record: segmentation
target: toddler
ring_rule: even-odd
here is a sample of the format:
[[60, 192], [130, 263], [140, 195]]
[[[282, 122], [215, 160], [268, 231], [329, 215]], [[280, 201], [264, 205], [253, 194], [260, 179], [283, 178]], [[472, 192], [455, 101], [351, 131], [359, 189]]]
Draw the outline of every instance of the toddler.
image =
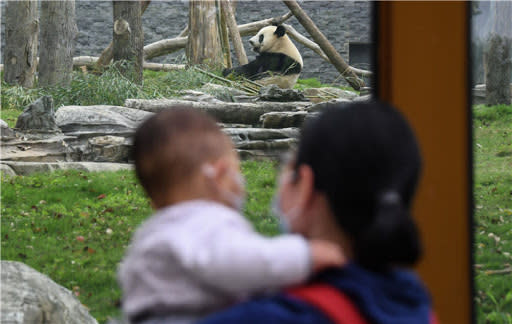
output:
[[133, 152], [137, 177], [148, 195], [155, 212], [136, 232], [124, 258], [120, 265], [118, 275], [123, 294], [122, 305], [124, 313], [132, 323], [188, 323], [196, 321], [205, 315], [255, 294], [270, 291], [304, 282], [312, 272], [342, 263], [343, 255], [337, 246], [323, 241], [308, 241], [299, 235], [283, 235], [272, 238], [262, 236], [254, 231], [250, 224], [240, 213], [244, 200], [244, 182], [240, 172], [239, 160], [230, 138], [224, 134], [214, 120], [203, 113], [185, 109], [165, 110], [153, 116], [142, 124], [135, 134]]

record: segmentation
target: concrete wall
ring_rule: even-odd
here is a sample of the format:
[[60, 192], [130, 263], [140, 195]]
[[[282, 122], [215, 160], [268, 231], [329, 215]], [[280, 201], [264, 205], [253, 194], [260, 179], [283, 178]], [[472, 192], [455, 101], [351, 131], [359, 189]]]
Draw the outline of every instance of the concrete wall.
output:
[[[370, 29], [371, 17], [371, 3], [366, 1], [300, 1], [301, 5], [344, 58], [348, 61], [349, 42], [362, 42], [367, 43], [371, 41]], [[98, 56], [112, 39], [112, 5], [110, 1], [76, 1], [77, 22], [79, 33], [76, 39], [75, 56], [84, 55]], [[148, 44], [161, 39], [175, 37], [188, 24], [188, 1], [152, 1], [143, 16], [144, 43]], [[280, 1], [244, 1], [238, 0], [236, 18], [239, 24], [260, 20], [285, 14], [289, 9]], [[301, 78], [315, 77], [325, 82], [333, 82], [339, 77], [339, 73], [329, 64], [324, 61], [308, 48], [298, 45], [304, 61], [304, 70]], [[180, 51], [172, 55], [156, 59], [153, 61], [171, 63], [184, 61], [184, 51]], [[308, 35], [295, 18], [290, 18], [287, 23], [292, 24], [301, 34]], [[248, 45], [249, 36], [243, 39], [249, 59], [255, 56]], [[4, 14], [4, 3], [2, 2], [2, 17]], [[2, 18], [2, 37], [4, 31]], [[369, 66], [359, 66], [365, 68]]]

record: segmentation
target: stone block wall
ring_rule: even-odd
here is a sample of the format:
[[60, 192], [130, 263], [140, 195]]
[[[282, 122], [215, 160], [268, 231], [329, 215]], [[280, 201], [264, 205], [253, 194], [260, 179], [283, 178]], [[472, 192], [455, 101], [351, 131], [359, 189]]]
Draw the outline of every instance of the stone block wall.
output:
[[[300, 4], [334, 46], [348, 62], [349, 56], [349, 42], [371, 42], [371, 1], [301, 1]], [[112, 6], [111, 1], [76, 1], [76, 8], [77, 23], [79, 32], [76, 39], [75, 56], [85, 55], [98, 56], [112, 39]], [[188, 1], [152, 1], [143, 16], [144, 43], [148, 44], [163, 39], [176, 37], [188, 23]], [[238, 0], [236, 17], [238, 25], [285, 14], [289, 9], [280, 1], [248, 1]], [[332, 82], [339, 78], [339, 73], [328, 63], [311, 50], [298, 44], [299, 50], [303, 56], [304, 64], [303, 78], [315, 77], [324, 82]], [[184, 51], [180, 51], [171, 55], [154, 59], [155, 62], [177, 63], [185, 61]], [[307, 33], [294, 17], [286, 22], [307, 37]], [[255, 56], [248, 45], [249, 36], [243, 38], [249, 60]], [[2, 18], [4, 15], [4, 2], [2, 2]], [[4, 29], [2, 20], [2, 43]]]

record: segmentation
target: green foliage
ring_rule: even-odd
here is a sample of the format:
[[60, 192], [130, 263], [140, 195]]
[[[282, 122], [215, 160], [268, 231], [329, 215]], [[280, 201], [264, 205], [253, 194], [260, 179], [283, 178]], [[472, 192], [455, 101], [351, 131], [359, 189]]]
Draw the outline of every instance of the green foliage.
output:
[[144, 71], [144, 85], [140, 86], [132, 82], [123, 76], [116, 65], [112, 65], [100, 75], [90, 73], [86, 74], [77, 71], [73, 72], [72, 79], [69, 87], [38, 88], [28, 89], [18, 86], [11, 86], [2, 81], [1, 95], [2, 117], [11, 127], [15, 125], [17, 118], [25, 107], [43, 95], [49, 95], [53, 97], [56, 109], [65, 105], [123, 105], [125, 100], [129, 98], [139, 98], [143, 99], [164, 98], [177, 96], [181, 90], [197, 88], [208, 82], [214, 83], [218, 81], [194, 69], [180, 70], [166, 72]]
[[132, 82], [123, 76], [116, 65], [112, 65], [100, 75], [91, 73], [73, 72], [71, 83], [69, 87], [38, 88], [28, 89], [18, 86], [10, 86], [3, 82], [1, 91], [2, 109], [12, 109], [21, 111], [24, 107], [43, 95], [51, 95], [57, 108], [64, 105], [122, 105], [127, 98], [140, 98], [145, 99], [175, 96], [180, 90], [196, 88], [208, 82], [216, 82], [210, 77], [205, 75], [194, 69], [181, 70], [166, 72], [144, 71], [144, 85], [140, 86]]
[[474, 124], [475, 144], [474, 148], [475, 166], [475, 182], [474, 186], [475, 212], [475, 245], [474, 249], [476, 266], [476, 293], [477, 315], [478, 323], [512, 323], [512, 284], [510, 280], [510, 274], [492, 274], [493, 270], [507, 269], [512, 263], [512, 115], [512, 106], [502, 106], [491, 107], [479, 106], [474, 108]]
[[[152, 212], [146, 197], [131, 171], [92, 173], [86, 173], [75, 171], [61, 171], [49, 174], [39, 174], [2, 179], [1, 234], [1, 242], [2, 260], [13, 260], [20, 261], [47, 275], [55, 281], [74, 292], [83, 304], [89, 307], [91, 314], [101, 323], [111, 317], [120, 315], [116, 305], [120, 297], [120, 291], [116, 279], [116, 268], [123, 255], [134, 231]], [[276, 171], [275, 164], [268, 162], [243, 162], [242, 168], [248, 182], [247, 187], [249, 195], [245, 211], [248, 218], [260, 232], [270, 235], [277, 234], [277, 222], [269, 216], [269, 207], [274, 188]]]

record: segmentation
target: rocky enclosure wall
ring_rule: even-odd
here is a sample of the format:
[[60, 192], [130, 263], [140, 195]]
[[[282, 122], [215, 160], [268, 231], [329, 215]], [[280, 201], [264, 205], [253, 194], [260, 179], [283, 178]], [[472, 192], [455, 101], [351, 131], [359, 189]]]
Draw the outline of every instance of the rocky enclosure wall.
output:
[[[366, 1], [303, 1], [299, 3], [344, 58], [348, 61], [349, 57], [349, 42], [356, 42], [369, 43], [371, 39], [370, 27], [371, 19], [371, 3]], [[79, 32], [76, 41], [75, 56], [88, 55], [97, 57], [112, 39], [112, 1], [76, 1], [76, 13]], [[148, 44], [163, 39], [176, 37], [188, 23], [188, 1], [152, 1], [143, 16], [144, 43]], [[288, 10], [281, 1], [250, 1], [238, 0], [237, 4], [236, 17], [238, 25], [285, 14]], [[327, 63], [311, 50], [298, 45], [304, 61], [304, 70], [301, 78], [308, 78], [315, 77], [324, 82], [332, 82], [338, 78], [339, 74], [331, 64]], [[152, 61], [169, 63], [184, 62], [184, 50]], [[304, 35], [309, 35], [293, 16], [287, 22]], [[249, 59], [255, 56], [248, 45], [249, 36], [242, 39]], [[2, 53], [4, 46], [4, 1], [0, 3], [2, 7]], [[238, 65], [235, 58], [234, 64]], [[364, 68], [369, 66], [358, 66]]]

